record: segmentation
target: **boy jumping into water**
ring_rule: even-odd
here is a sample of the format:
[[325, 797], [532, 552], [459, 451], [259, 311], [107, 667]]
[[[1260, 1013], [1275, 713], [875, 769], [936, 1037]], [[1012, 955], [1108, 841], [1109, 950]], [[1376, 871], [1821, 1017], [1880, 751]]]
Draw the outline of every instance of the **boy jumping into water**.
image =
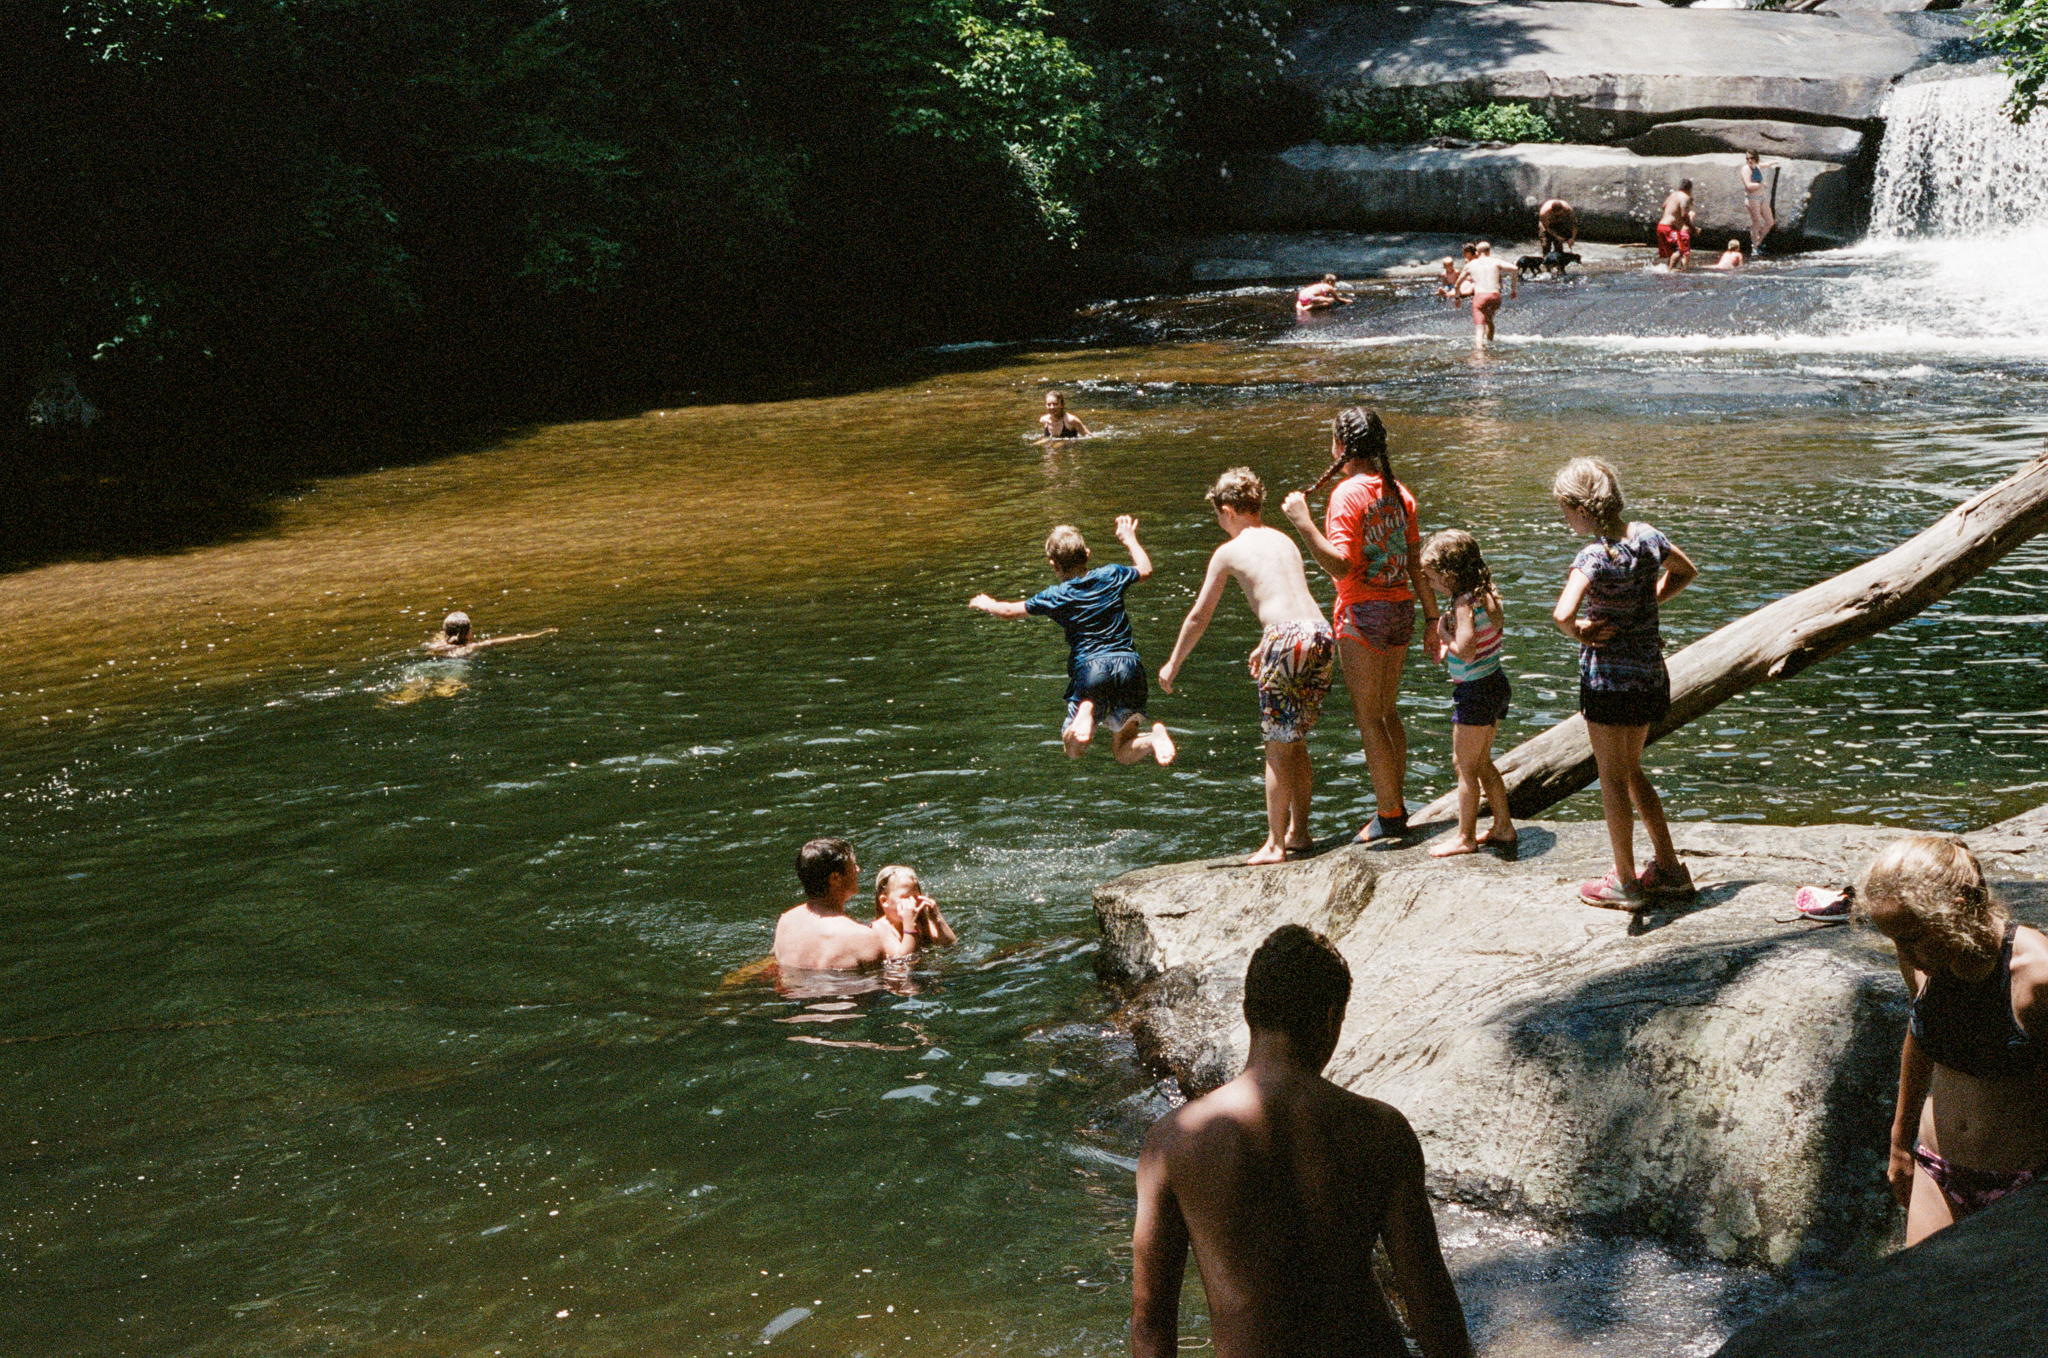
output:
[[1172, 763], [1176, 749], [1163, 723], [1152, 723], [1149, 732], [1143, 731], [1148, 690], [1122, 596], [1131, 584], [1150, 578], [1152, 562], [1137, 538], [1137, 518], [1125, 514], [1116, 519], [1115, 534], [1131, 553], [1133, 566], [1111, 565], [1089, 570], [1090, 551], [1080, 532], [1069, 524], [1056, 526], [1045, 541], [1046, 559], [1061, 583], [1021, 602], [998, 601], [985, 593], [974, 595], [968, 606], [1001, 618], [1050, 617], [1061, 625], [1070, 646], [1067, 715], [1061, 734], [1067, 755], [1078, 758], [1086, 749], [1099, 723], [1112, 730], [1112, 752], [1118, 763], [1132, 764], [1149, 755], [1161, 766]]
[[1264, 630], [1248, 660], [1259, 698], [1265, 747], [1265, 791], [1269, 836], [1247, 863], [1272, 863], [1313, 846], [1308, 820], [1313, 778], [1306, 741], [1331, 687], [1336, 652], [1334, 634], [1308, 586], [1302, 555], [1292, 536], [1262, 523], [1264, 485], [1248, 466], [1226, 470], [1205, 494], [1229, 540], [1213, 552], [1202, 587], [1181, 628], [1174, 650], [1158, 672], [1160, 688], [1170, 694], [1182, 664], [1205, 632], [1223, 592], [1225, 579], [1234, 577]]

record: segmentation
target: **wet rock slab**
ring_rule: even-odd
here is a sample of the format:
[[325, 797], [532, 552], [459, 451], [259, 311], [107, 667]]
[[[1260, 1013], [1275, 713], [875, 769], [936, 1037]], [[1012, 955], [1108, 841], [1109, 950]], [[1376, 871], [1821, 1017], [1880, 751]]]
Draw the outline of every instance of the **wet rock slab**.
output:
[[[1391, 851], [1348, 846], [1306, 861], [1264, 868], [1189, 863], [1131, 873], [1098, 889], [1102, 976], [1129, 996], [1123, 1013], [1144, 1051], [1197, 1092], [1229, 1079], [1244, 1059], [1241, 981], [1250, 950], [1277, 925], [1295, 921], [1329, 934], [1349, 960], [1356, 986], [1330, 1078], [1402, 1108], [1421, 1136], [1437, 1196], [1542, 1217], [1607, 1222], [1702, 1246], [1719, 1257], [1779, 1265], [1804, 1258], [1873, 1256], [1897, 1235], [1883, 1167], [1906, 1000], [1888, 944], [1870, 930], [1797, 920], [1790, 901], [1799, 884], [1847, 882], [1898, 830], [1873, 827], [1682, 826], [1677, 840], [1702, 890], [1696, 903], [1631, 916], [1579, 904], [1574, 884], [1606, 867], [1606, 832], [1598, 822], [1525, 825], [1520, 863], [1481, 856], [1432, 861], [1421, 843]], [[2048, 900], [2042, 826], [2021, 820], [1970, 837], [2023, 915], [2040, 920]]]

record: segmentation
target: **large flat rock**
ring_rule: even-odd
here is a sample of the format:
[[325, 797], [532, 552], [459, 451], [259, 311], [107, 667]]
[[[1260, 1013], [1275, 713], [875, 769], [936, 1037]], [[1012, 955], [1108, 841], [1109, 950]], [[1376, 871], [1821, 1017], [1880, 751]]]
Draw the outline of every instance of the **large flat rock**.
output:
[[2041, 1269], [2042, 1244], [2048, 1240], [2048, 1185], [2037, 1184], [1832, 1288], [1795, 1300], [1739, 1330], [1714, 1358], [1812, 1358], [1816, 1355], [1853, 1355], [1857, 1358], [2011, 1358], [2048, 1353], [2048, 1274]]
[[1946, 44], [1966, 33], [1965, 21], [1948, 16], [1867, 12], [1824, 14], [1563, 3], [1477, 4], [1347, 4], [1324, 9], [1289, 35], [1301, 80], [1334, 102], [1356, 94], [1412, 87], [1456, 93], [1469, 102], [1508, 100], [1536, 103], [1576, 141], [1608, 142], [1640, 134], [1657, 123], [1696, 117], [1758, 117], [1853, 126], [1876, 124], [1885, 91], [1901, 74], [1936, 60]]
[[[1129, 994], [1124, 1013], [1143, 1049], [1195, 1093], [1229, 1078], [1245, 1058], [1240, 986], [1251, 948], [1278, 924], [1296, 921], [1330, 934], [1350, 962], [1356, 987], [1330, 1077], [1402, 1108], [1417, 1128], [1437, 1195], [1541, 1215], [1605, 1221], [1703, 1245], [1719, 1256], [1779, 1264], [1822, 1250], [1837, 1259], [1877, 1253], [1897, 1232], [1883, 1171], [1906, 999], [1888, 944], [1869, 929], [1783, 921], [1798, 884], [1848, 881], [1898, 830], [1869, 827], [1682, 826], [1677, 840], [1703, 890], [1695, 905], [1631, 916], [1580, 905], [1572, 886], [1606, 867], [1605, 828], [1598, 823], [1524, 825], [1524, 860], [1510, 866], [1487, 856], [1431, 861], [1420, 845], [1389, 852], [1349, 846], [1310, 860], [1264, 868], [1185, 864], [1132, 873], [1097, 890], [1103, 977]], [[2043, 824], [2014, 822], [1971, 838], [2025, 916], [2048, 916]]]
[[[1561, 197], [1575, 205], [1582, 235], [1594, 240], [1644, 242], [1667, 194], [1683, 178], [1693, 179], [1701, 245], [1715, 245], [1750, 230], [1738, 173], [1743, 157], [1732, 153], [1647, 157], [1614, 147], [1536, 144], [1497, 148], [1342, 146], [1306, 143], [1275, 154], [1233, 160], [1229, 177], [1214, 184], [1211, 217], [1219, 226], [1249, 230], [1348, 230], [1533, 234], [1535, 209], [1545, 198]], [[1773, 207], [1779, 224], [1776, 240], [1839, 245], [1860, 235], [1859, 200], [1846, 166], [1821, 160], [1786, 160], [1774, 168]]]

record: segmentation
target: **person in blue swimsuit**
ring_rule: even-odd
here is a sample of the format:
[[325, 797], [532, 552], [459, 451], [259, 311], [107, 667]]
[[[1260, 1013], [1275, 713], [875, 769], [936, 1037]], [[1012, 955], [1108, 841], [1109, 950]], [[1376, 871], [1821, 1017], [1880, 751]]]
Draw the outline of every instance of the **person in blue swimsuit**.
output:
[[1895, 944], [1898, 965], [1912, 999], [1888, 1160], [1888, 1179], [1905, 1211], [1908, 1247], [2048, 1173], [2048, 936], [2017, 922], [1989, 887], [1977, 858], [1959, 839], [1914, 834], [1892, 844], [1875, 859], [1855, 886], [1856, 911]]
[[[1751, 225], [1751, 257], [1762, 254], [1765, 237], [1775, 228], [1775, 218], [1770, 204], [1764, 165], [1757, 151], [1746, 152], [1744, 165], [1739, 172], [1745, 197], [1745, 204]], [[1770, 183], [1774, 188], [1774, 176]]]
[[1132, 555], [1133, 564], [1089, 568], [1090, 551], [1081, 533], [1071, 525], [1057, 525], [1045, 541], [1045, 555], [1060, 583], [1024, 601], [1000, 601], [983, 592], [969, 599], [969, 606], [999, 618], [1048, 617], [1059, 623], [1069, 644], [1067, 711], [1061, 739], [1068, 755], [1078, 758], [1087, 748], [1099, 723], [1112, 731], [1112, 753], [1119, 764], [1134, 764], [1148, 756], [1161, 766], [1172, 763], [1177, 751], [1163, 723], [1154, 723], [1145, 731], [1148, 687], [1122, 596], [1131, 585], [1151, 577], [1153, 564], [1137, 536], [1137, 518], [1124, 514], [1116, 519], [1115, 534]]

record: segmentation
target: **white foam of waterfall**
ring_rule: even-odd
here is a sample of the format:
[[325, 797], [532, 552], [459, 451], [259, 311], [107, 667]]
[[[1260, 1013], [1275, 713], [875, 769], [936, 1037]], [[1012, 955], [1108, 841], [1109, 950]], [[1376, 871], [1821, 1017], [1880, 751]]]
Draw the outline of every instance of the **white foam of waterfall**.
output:
[[1870, 236], [1876, 239], [1922, 237], [1973, 238], [2035, 228], [2048, 229], [2048, 114], [2038, 115], [2026, 126], [2014, 125], [2003, 109], [2012, 87], [2002, 74], [1906, 85], [1892, 92], [1873, 188]]

